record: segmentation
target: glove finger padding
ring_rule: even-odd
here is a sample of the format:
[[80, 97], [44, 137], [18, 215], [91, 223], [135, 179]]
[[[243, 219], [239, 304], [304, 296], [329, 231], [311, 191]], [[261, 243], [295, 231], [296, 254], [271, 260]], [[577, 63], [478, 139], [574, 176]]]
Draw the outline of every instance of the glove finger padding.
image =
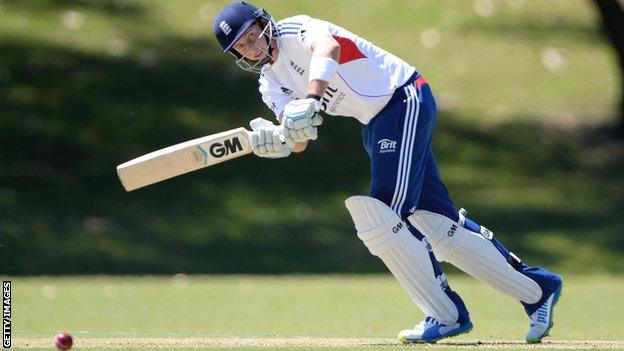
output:
[[322, 116], [318, 113], [317, 113], [312, 117], [311, 122], [312, 120], [312, 126], [318, 126], [322, 125], [323, 121], [323, 120]]
[[267, 140], [270, 140], [270, 142], [266, 144], [269, 151], [264, 157], [275, 158], [285, 157], [291, 155], [291, 148], [287, 145], [282, 142], [281, 139], [282, 132], [278, 129], [274, 129], [271, 133], [267, 135]]
[[289, 156], [291, 153], [291, 149], [287, 147], [286, 146], [283, 150], [269, 154], [265, 157], [272, 158], [281, 158]]
[[306, 129], [300, 129], [296, 130], [296, 133], [298, 141], [302, 141], [307, 138], [307, 136]]
[[316, 127], [310, 126], [305, 128], [297, 130], [290, 130], [285, 133], [287, 141], [298, 142], [304, 142], [310, 140], [316, 140], [318, 135], [318, 131]]
[[252, 133], [251, 134], [251, 145], [253, 150], [257, 149], [257, 148], [259, 144], [259, 134], [258, 132], [254, 132]]
[[251, 146], [252, 150], [257, 156], [271, 158], [277, 158], [289, 156], [291, 152], [291, 148], [282, 141], [283, 128], [279, 126], [273, 125], [270, 127], [262, 127], [251, 133]]
[[307, 118], [296, 120], [292, 120], [292, 127], [289, 128], [294, 129], [296, 129], [297, 130], [305, 128], [311, 125], [312, 123], [311, 119], [309, 117], [305, 117]]
[[277, 151], [278, 149], [282, 149], [283, 145], [281, 138], [281, 136], [282, 134], [280, 129], [277, 128], [273, 130], [272, 135], [272, 143]]
[[274, 128], [263, 129], [264, 136], [264, 140], [266, 144], [271, 144], [272, 142], [272, 133], [274, 129]]
[[306, 137], [310, 140], [316, 140], [318, 136], [318, 131], [316, 127], [311, 127], [313, 126], [306, 128], [305, 131]]
[[285, 118], [285, 122], [284, 127], [288, 129], [288, 130], [292, 130], [297, 129], [294, 127], [294, 123], [295, 121], [290, 118]]
[[256, 118], [252, 120], [251, 120], [249, 124], [253, 131], [258, 131], [264, 128], [267, 128], [275, 126], [272, 122], [263, 118], [259, 117]]
[[252, 133], [252, 151], [257, 155], [261, 156], [267, 152], [265, 140], [265, 135], [264, 133], [262, 130], [255, 132]]
[[289, 149], [290, 149], [294, 148], [296, 143], [290, 135], [285, 131], [284, 134], [284, 140]]
[[282, 141], [284, 130], [283, 126], [275, 125], [270, 121], [260, 118], [256, 118], [249, 123], [253, 131], [251, 134], [251, 142], [252, 150], [257, 156], [271, 158], [279, 158], [289, 156], [291, 152], [291, 148]]
[[319, 108], [319, 103], [315, 99], [307, 98], [308, 99], [294, 100], [288, 103], [284, 110], [282, 124], [286, 130], [285, 135], [286, 137], [291, 139], [295, 142], [304, 142], [308, 140], [315, 140], [317, 136], [317, 132], [314, 127], [322, 124], [322, 117], [318, 114]]

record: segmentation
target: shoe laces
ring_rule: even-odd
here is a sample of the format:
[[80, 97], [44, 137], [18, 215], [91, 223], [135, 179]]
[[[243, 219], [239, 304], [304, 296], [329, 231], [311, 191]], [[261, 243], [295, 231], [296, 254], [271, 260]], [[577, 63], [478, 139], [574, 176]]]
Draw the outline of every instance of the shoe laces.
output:
[[445, 325], [438, 321], [433, 317], [428, 317], [430, 316], [426, 317], [424, 321], [420, 323], [424, 323], [424, 326], [432, 325], [445, 326]]

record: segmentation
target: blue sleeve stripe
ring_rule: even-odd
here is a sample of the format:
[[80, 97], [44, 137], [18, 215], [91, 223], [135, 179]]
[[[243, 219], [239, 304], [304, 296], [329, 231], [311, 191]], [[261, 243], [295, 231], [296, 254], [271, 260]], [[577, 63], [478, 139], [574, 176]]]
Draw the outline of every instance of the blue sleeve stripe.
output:
[[279, 38], [280, 37], [287, 36], [296, 36], [299, 34], [296, 32], [282, 32], [278, 33]]
[[277, 28], [297, 28], [297, 29], [302, 27], [302, 25], [300, 24], [279, 24], [278, 23]]
[[278, 28], [277, 31], [280, 32], [299, 32], [299, 29], [293, 28]]
[[298, 30], [301, 28], [299, 27], [278, 27], [278, 30]]
[[289, 34], [299, 34], [299, 30], [295, 29], [278, 29], [277, 31], [278, 35]]

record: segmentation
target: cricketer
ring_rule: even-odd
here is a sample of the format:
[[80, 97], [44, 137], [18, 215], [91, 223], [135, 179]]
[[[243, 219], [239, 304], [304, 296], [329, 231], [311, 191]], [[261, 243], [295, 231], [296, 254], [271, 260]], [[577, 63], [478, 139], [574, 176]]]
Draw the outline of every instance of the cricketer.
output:
[[214, 21], [214, 33], [223, 51], [232, 54], [241, 68], [259, 74], [259, 89], [263, 100], [276, 116], [278, 124], [259, 118], [251, 120], [253, 153], [261, 157], [277, 158], [304, 151], [309, 141], [318, 138], [317, 126], [322, 123], [320, 111], [328, 115], [353, 117], [362, 124], [362, 136], [365, 149], [370, 157], [371, 181], [369, 196], [353, 196], [344, 201], [360, 238], [372, 254], [380, 258], [426, 317], [412, 329], [401, 330], [398, 338], [405, 343], [427, 343], [469, 332], [473, 327], [468, 311], [459, 294], [451, 289], [438, 261], [445, 261], [523, 304], [530, 323], [526, 341], [535, 344], [548, 334], [552, 326], [553, 309], [561, 295], [562, 277], [543, 268], [527, 265], [502, 244], [491, 231], [468, 218], [465, 209], [457, 211], [440, 176], [431, 144], [436, 118], [436, 103], [428, 82], [412, 65], [345, 29], [331, 23], [304, 15], [292, 16], [276, 22], [267, 11], [244, 2], [235, 2], [223, 8]]

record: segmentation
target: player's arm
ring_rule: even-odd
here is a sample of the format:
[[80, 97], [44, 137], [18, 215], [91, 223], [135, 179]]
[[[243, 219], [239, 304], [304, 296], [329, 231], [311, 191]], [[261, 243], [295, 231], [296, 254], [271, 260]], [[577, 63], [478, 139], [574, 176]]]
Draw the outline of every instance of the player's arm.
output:
[[[313, 53], [313, 57], [327, 58], [332, 60], [338, 62], [340, 58], [340, 44], [329, 34], [322, 34], [324, 35], [319, 35], [311, 41], [311, 49]], [[320, 100], [328, 86], [328, 81], [320, 79], [313, 79], [309, 81], [307, 89], [307, 96], [316, 97]], [[297, 142], [291, 150], [296, 153], [304, 151], [307, 146], [308, 142], [307, 140], [303, 142]]]
[[319, 114], [320, 108], [320, 102], [324, 93], [328, 86], [328, 82], [335, 73], [338, 67], [338, 63], [340, 56], [340, 44], [328, 33], [310, 33], [311, 39], [309, 42], [309, 47], [312, 52], [309, 73], [309, 80], [305, 99], [291, 101], [285, 107], [281, 124], [284, 126], [286, 137], [296, 143], [292, 151], [299, 152], [305, 150], [308, 141], [317, 139], [317, 126], [322, 125], [322, 118]]
[[[249, 123], [252, 129], [251, 141], [252, 151], [258, 156], [272, 158], [287, 157], [290, 153], [294, 143], [284, 144], [283, 127], [272, 122], [261, 118], [256, 118]], [[280, 84], [271, 76], [262, 74], [259, 78], [259, 91], [262, 97], [262, 100], [276, 116], [277, 120], [281, 123], [281, 118], [284, 108], [292, 98], [284, 93], [280, 88]]]
[[310, 79], [307, 89], [308, 96], [315, 96], [322, 97], [328, 86], [329, 80], [336, 70], [340, 57], [340, 45], [329, 33], [316, 35], [310, 44], [312, 52]]

